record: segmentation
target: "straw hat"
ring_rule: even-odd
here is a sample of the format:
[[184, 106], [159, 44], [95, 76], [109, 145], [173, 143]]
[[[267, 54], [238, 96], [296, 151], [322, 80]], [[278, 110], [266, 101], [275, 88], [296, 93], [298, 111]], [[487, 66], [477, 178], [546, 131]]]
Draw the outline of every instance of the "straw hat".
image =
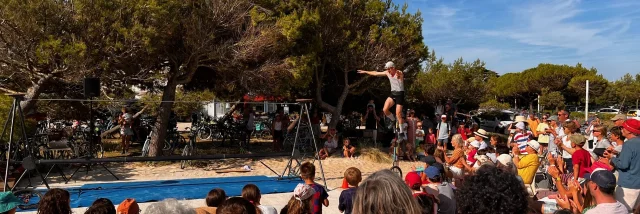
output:
[[515, 121], [516, 123], [519, 122], [525, 122], [527, 121], [525, 117], [523, 116], [516, 116], [514, 123]]
[[487, 137], [487, 133], [484, 129], [480, 129], [476, 131], [475, 130], [474, 135], [477, 135], [483, 138], [489, 138]]

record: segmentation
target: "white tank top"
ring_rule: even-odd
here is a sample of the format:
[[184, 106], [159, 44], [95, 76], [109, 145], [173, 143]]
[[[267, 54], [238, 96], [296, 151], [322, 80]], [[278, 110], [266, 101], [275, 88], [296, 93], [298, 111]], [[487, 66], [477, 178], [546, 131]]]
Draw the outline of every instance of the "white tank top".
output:
[[396, 73], [397, 74], [393, 76], [392, 77], [390, 73], [386, 72], [386, 74], [389, 79], [391, 87], [391, 91], [395, 91], [402, 92], [404, 91], [404, 87], [403, 82], [402, 80], [398, 78], [398, 72], [403, 72], [398, 70]]

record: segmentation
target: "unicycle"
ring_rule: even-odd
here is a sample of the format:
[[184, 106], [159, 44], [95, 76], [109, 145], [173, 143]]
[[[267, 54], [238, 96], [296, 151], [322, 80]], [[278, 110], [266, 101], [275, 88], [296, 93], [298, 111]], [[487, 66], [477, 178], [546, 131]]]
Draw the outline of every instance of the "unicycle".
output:
[[393, 173], [397, 174], [401, 179], [403, 178], [402, 173], [402, 171], [399, 166], [399, 159], [397, 154], [398, 148], [398, 147], [404, 139], [400, 137], [400, 129], [399, 124], [396, 119], [396, 123], [395, 130], [396, 135], [395, 138], [393, 144], [392, 142], [393, 147], [392, 162], [393, 160], [392, 166], [390, 169]]

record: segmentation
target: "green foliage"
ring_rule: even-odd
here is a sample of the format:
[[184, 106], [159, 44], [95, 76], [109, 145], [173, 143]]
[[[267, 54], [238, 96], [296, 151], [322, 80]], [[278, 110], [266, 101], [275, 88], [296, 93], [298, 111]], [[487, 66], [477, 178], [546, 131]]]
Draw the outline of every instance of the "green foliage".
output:
[[[215, 97], [213, 92], [207, 90], [203, 91], [189, 91], [179, 90], [176, 94], [175, 104], [174, 102], [172, 109], [178, 117], [183, 118], [189, 118], [191, 114], [195, 112], [199, 112], [203, 110], [203, 106], [209, 102], [213, 101]], [[141, 98], [141, 103], [149, 109], [149, 114], [153, 115], [157, 115], [157, 110], [160, 104], [161, 98], [161, 94], [147, 94]]]
[[[538, 95], [543, 94], [541, 89], [545, 88], [553, 92], [560, 92], [566, 99], [571, 98], [565, 101], [574, 102], [580, 101], [577, 96], [571, 96], [574, 92], [580, 89], [579, 79], [594, 79], [597, 83], [601, 83], [597, 75], [597, 70], [594, 68], [588, 69], [583, 67], [579, 62], [576, 66], [548, 64], [540, 64], [536, 67], [524, 70], [523, 72], [506, 74], [496, 79], [492, 94], [502, 99], [518, 99], [524, 103], [529, 103], [536, 99]], [[569, 89], [568, 84], [577, 77], [573, 85], [573, 90]]]
[[435, 52], [432, 51], [431, 55], [428, 61], [428, 68], [423, 72], [418, 73], [415, 81], [409, 90], [409, 96], [415, 98], [417, 102], [435, 104], [439, 101], [449, 98], [453, 99], [457, 102], [469, 105], [476, 106], [488, 99], [487, 95], [490, 89], [492, 79], [497, 78], [495, 72], [490, 71], [485, 68], [485, 63], [478, 59], [472, 62], [464, 62], [462, 58], [458, 59], [449, 65], [444, 64], [442, 59], [435, 60]]
[[[6, 121], [7, 121], [11, 107], [13, 103], [13, 98], [2, 94], [0, 94], [0, 133], [4, 127]], [[18, 113], [16, 110], [16, 113], [13, 139], [16, 140], [22, 138], [22, 127], [19, 121]], [[31, 119], [25, 118], [25, 125], [27, 136], [29, 136], [33, 133], [35, 133], [36, 121]], [[5, 137], [0, 140], [6, 142], [9, 138], [10, 126], [7, 126]]]
[[541, 106], [544, 106], [545, 109], [552, 109], [556, 110], [563, 109], [565, 106], [565, 99], [563, 95], [558, 91], [551, 91], [547, 88], [543, 88], [542, 93], [542, 94], [539, 101]]
[[490, 109], [503, 110], [511, 108], [509, 107], [511, 106], [507, 103], [503, 103], [498, 101], [494, 99], [490, 99], [492, 100], [489, 100], [480, 104], [479, 107], [481, 109]]

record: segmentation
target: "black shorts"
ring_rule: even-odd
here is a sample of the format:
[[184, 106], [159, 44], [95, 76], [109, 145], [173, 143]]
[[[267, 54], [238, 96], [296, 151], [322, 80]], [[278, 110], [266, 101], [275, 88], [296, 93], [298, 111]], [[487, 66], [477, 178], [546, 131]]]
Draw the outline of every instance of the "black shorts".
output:
[[390, 98], [396, 103], [394, 104], [400, 105], [404, 105], [405, 101], [405, 95], [404, 91], [391, 91], [391, 93], [389, 97]]

